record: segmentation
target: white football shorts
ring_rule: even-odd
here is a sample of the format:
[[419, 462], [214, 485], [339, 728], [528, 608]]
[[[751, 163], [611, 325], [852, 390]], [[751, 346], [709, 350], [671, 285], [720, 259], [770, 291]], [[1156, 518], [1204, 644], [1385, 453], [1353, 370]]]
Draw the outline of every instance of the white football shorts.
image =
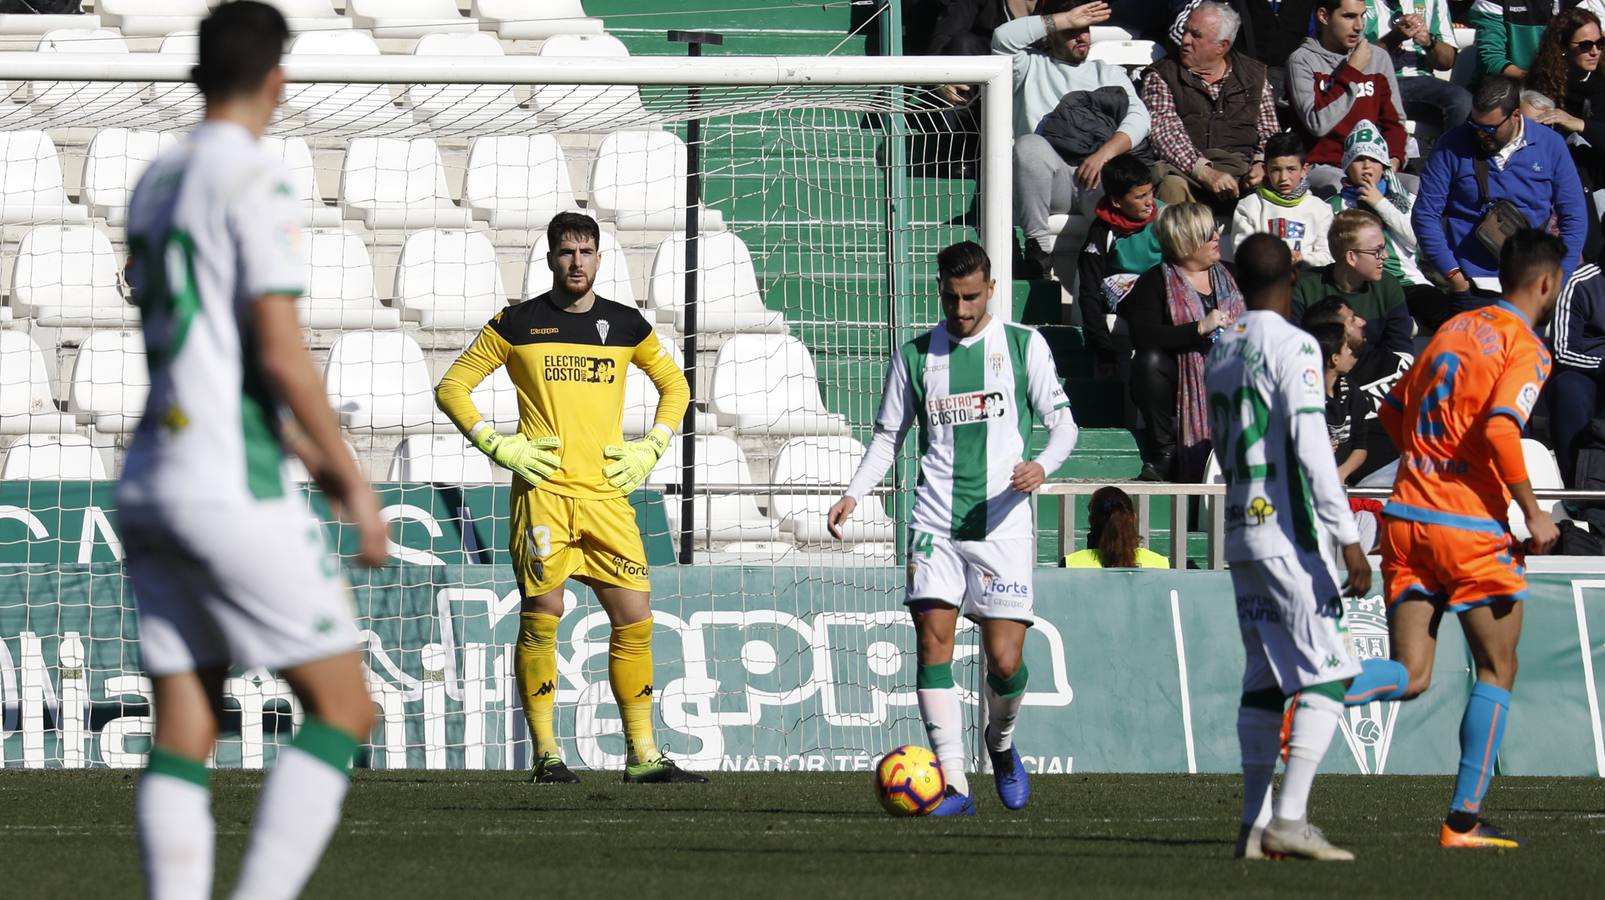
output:
[[1330, 565], [1320, 554], [1300, 554], [1232, 563], [1230, 569], [1236, 597], [1240, 629], [1245, 651], [1244, 692], [1278, 687], [1285, 696], [1318, 684], [1352, 678], [1360, 673], [1361, 668], [1339, 626], [1343, 608], [1340, 585]]
[[965, 617], [972, 619], [1008, 619], [1034, 624], [1034, 595], [1035, 541], [1029, 538], [962, 541], [915, 531], [911, 535], [905, 604], [934, 601], [958, 608]]
[[139, 505], [119, 510], [127, 573], [136, 599], [143, 669], [152, 677], [226, 666], [282, 669], [352, 651], [358, 646], [351, 593], [335, 555], [326, 549], [321, 527], [298, 493], [286, 497], [237, 507]]

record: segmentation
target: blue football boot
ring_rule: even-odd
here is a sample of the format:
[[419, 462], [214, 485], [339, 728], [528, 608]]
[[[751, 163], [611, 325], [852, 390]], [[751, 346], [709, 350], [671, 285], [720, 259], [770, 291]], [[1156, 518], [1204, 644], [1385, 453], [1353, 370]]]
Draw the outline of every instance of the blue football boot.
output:
[[947, 786], [943, 801], [928, 814], [934, 817], [971, 816], [975, 815], [975, 805], [969, 796], [958, 793], [952, 786]]
[[989, 751], [997, 792], [1004, 806], [1011, 810], [1018, 810], [1026, 807], [1029, 797], [1029, 779], [1017, 749], [1012, 744], [1008, 750], [996, 753]]

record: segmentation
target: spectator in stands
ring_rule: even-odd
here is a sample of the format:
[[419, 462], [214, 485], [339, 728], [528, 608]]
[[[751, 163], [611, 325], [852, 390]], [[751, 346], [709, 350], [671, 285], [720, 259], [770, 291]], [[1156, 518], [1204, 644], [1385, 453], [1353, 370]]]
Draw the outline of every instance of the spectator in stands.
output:
[[[1457, 53], [1448, 0], [1367, 0], [1368, 10], [1365, 20], [1365, 39], [1385, 49], [1394, 65], [1405, 117], [1430, 126], [1431, 135], [1436, 136], [1465, 121], [1470, 114], [1471, 98], [1467, 89], [1433, 74], [1453, 70]], [[1430, 147], [1423, 143], [1423, 156]]]
[[1479, 77], [1504, 76], [1520, 80], [1526, 77], [1540, 43], [1542, 35], [1556, 7], [1552, 0], [1520, 0], [1513, 7], [1509, 0], [1476, 0], [1468, 15], [1468, 25], [1475, 30]]
[[[1239, 14], [1245, 26], [1240, 32], [1234, 47], [1239, 54], [1265, 63], [1268, 67], [1267, 76], [1278, 109], [1285, 108], [1285, 63], [1314, 31], [1313, 0], [1230, 0], [1230, 4]], [[1168, 35], [1172, 44], [1179, 46], [1191, 12], [1206, 0], [1189, 0], [1174, 19]]]
[[1348, 376], [1357, 363], [1357, 358], [1347, 339], [1344, 326], [1337, 323], [1328, 323], [1310, 329], [1310, 333], [1316, 340], [1322, 356], [1328, 432], [1337, 463], [1340, 479], [1346, 483], [1366, 460], [1369, 405], [1363, 393], [1354, 387]]
[[1105, 374], [1116, 364], [1115, 346], [1105, 317], [1119, 304], [1139, 276], [1162, 261], [1154, 223], [1160, 206], [1155, 197], [1153, 168], [1128, 153], [1111, 160], [1103, 169], [1104, 195], [1098, 202], [1079, 261], [1076, 300], [1080, 304], [1084, 336], [1094, 351], [1096, 369]]
[[1550, 430], [1559, 467], [1566, 486], [1573, 487], [1577, 456], [1588, 434], [1590, 423], [1605, 413], [1605, 391], [1600, 390], [1605, 360], [1605, 277], [1597, 265], [1587, 264], [1579, 267], [1567, 282], [1556, 308], [1553, 330], [1554, 367], [1549, 382], [1552, 399]]
[[1331, 207], [1310, 193], [1303, 141], [1295, 134], [1282, 131], [1265, 144], [1267, 178], [1257, 189], [1239, 202], [1232, 217], [1230, 234], [1223, 242], [1223, 255], [1228, 259], [1234, 258], [1237, 245], [1254, 233], [1268, 233], [1284, 241], [1290, 249], [1294, 262], [1307, 269], [1328, 266], [1334, 261], [1327, 242], [1333, 219]]
[[1164, 557], [1141, 546], [1141, 536], [1138, 531], [1136, 511], [1130, 496], [1118, 487], [1104, 486], [1093, 493], [1088, 504], [1089, 524], [1088, 547], [1064, 557], [1063, 566], [1069, 568], [1170, 568], [1170, 563]]
[[1384, 270], [1388, 252], [1382, 221], [1372, 212], [1349, 208], [1335, 215], [1328, 239], [1334, 261], [1332, 265], [1302, 274], [1294, 287], [1293, 302], [1294, 320], [1301, 321], [1306, 308], [1329, 296], [1341, 297], [1354, 312], [1365, 320], [1367, 346], [1383, 352], [1410, 352], [1413, 331], [1401, 284]]
[[1237, 12], [1222, 2], [1203, 2], [1193, 10], [1184, 29], [1178, 54], [1155, 62], [1143, 82], [1142, 98], [1150, 113], [1152, 141], [1161, 158], [1159, 199], [1166, 203], [1196, 201], [1228, 209], [1237, 198], [1257, 188], [1263, 179], [1265, 142], [1280, 129], [1264, 64], [1236, 53], [1232, 48], [1242, 22]]
[[[1122, 67], [1086, 59], [1091, 45], [1090, 27], [1109, 18], [1109, 6], [1100, 0], [1079, 5], [1070, 0], [1045, 0], [1042, 15], [1020, 18], [1002, 25], [993, 33], [993, 53], [1013, 56], [1015, 99], [1015, 199], [1018, 221], [1026, 235], [1026, 259], [1019, 277], [1040, 277], [1048, 271], [1054, 239], [1047, 221], [1052, 214], [1071, 212], [1078, 192], [1099, 188], [1104, 164], [1139, 145], [1148, 135], [1150, 116]], [[1117, 88], [1126, 94], [1126, 112], [1111, 136], [1079, 165], [1070, 165], [1037, 130], [1038, 125], [1072, 92], [1093, 92], [1105, 87]], [[1046, 40], [1046, 52], [1033, 46]]]
[[1364, 39], [1367, 0], [1317, 0], [1316, 17], [1320, 34], [1307, 39], [1288, 61], [1288, 94], [1299, 125], [1308, 141], [1312, 191], [1325, 200], [1338, 190], [1344, 140], [1360, 120], [1376, 123], [1388, 147], [1389, 164], [1397, 173], [1405, 156], [1406, 136], [1402, 103], [1392, 62], [1385, 50]]
[[[1570, 153], [1586, 195], [1592, 198], [1593, 192], [1605, 186], [1605, 74], [1598, 71], [1605, 46], [1599, 16], [1581, 7], [1568, 10], [1555, 17], [1546, 28], [1525, 85], [1548, 99], [1550, 108], [1532, 117], [1567, 137]], [[1589, 235], [1584, 244], [1584, 260], [1598, 261], [1602, 244], [1600, 222], [1602, 210], [1591, 202], [1589, 213]]]
[[[1342, 297], [1332, 296], [1317, 302], [1305, 310], [1300, 325], [1312, 333], [1326, 325], [1339, 325], [1343, 330], [1346, 342], [1357, 362], [1348, 374], [1348, 381], [1365, 399], [1368, 417], [1374, 417], [1382, 400], [1414, 361], [1409, 353], [1379, 351], [1368, 346], [1365, 333], [1367, 322], [1355, 313]], [[1384, 428], [1367, 428], [1365, 436], [1366, 456], [1350, 479], [1366, 486], [1392, 486], [1390, 464], [1398, 460], [1398, 452]], [[1386, 476], [1379, 472], [1387, 468]]]
[[1334, 212], [1350, 209], [1362, 209], [1373, 213], [1382, 221], [1387, 252], [1383, 270], [1401, 283], [1409, 313], [1424, 331], [1433, 331], [1452, 314], [1447, 295], [1426, 280], [1416, 262], [1417, 241], [1409, 218], [1415, 199], [1388, 167], [1386, 146], [1374, 125], [1367, 120], [1358, 123], [1345, 141], [1343, 163], [1344, 179], [1337, 194], [1329, 201]]
[[1569, 275], [1580, 259], [1587, 232], [1587, 202], [1564, 139], [1547, 127], [1529, 122], [1519, 110], [1520, 88], [1515, 79], [1499, 76], [1485, 79], [1474, 92], [1472, 119], [1442, 137], [1425, 167], [1411, 217], [1423, 261], [1445, 277], [1457, 310], [1490, 304], [1498, 298], [1497, 257], [1477, 236], [1477, 227], [1496, 201], [1509, 201], [1529, 225], [1543, 227], [1554, 215], [1559, 234], [1569, 249], [1564, 271]]
[[1148, 451], [1139, 479], [1149, 481], [1195, 481], [1202, 474], [1210, 445], [1203, 382], [1204, 359], [1220, 332], [1243, 312], [1243, 299], [1232, 274], [1220, 260], [1219, 231], [1209, 207], [1194, 202], [1164, 207], [1155, 224], [1163, 261], [1140, 276], [1116, 312], [1126, 322], [1134, 351], [1131, 378], [1132, 399], [1146, 422]]
[[947, 0], [936, 17], [926, 54], [931, 55], [989, 55], [991, 51], [993, 33], [1000, 25], [1039, 13], [1043, 0]]

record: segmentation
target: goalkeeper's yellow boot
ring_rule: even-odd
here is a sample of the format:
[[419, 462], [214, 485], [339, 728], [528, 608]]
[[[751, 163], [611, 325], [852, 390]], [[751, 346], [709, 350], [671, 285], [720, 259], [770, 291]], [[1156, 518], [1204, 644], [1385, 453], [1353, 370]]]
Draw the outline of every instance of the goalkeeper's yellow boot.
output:
[[560, 757], [548, 754], [538, 760], [533, 770], [531, 780], [531, 784], [577, 784], [581, 781], [566, 765]]
[[624, 783], [687, 783], [698, 784], [707, 783], [708, 779], [702, 775], [679, 768], [677, 764], [661, 752], [657, 758], [641, 762], [627, 762], [623, 778]]

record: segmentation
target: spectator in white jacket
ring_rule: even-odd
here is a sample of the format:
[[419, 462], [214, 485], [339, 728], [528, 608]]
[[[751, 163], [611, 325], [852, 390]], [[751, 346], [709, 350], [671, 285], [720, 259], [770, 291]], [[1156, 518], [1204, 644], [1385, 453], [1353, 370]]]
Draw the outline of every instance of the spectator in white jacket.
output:
[[1332, 208], [1309, 192], [1308, 169], [1303, 140], [1291, 132], [1281, 132], [1265, 142], [1265, 178], [1256, 190], [1248, 194], [1236, 205], [1228, 241], [1223, 241], [1223, 257], [1231, 260], [1237, 247], [1253, 233], [1267, 233], [1284, 241], [1292, 253], [1294, 262], [1304, 270], [1330, 265], [1334, 261], [1326, 240], [1333, 221]]
[[[1109, 4], [1101, 1], [1077, 4], [1075, 0], [1045, 0], [1042, 15], [1017, 18], [998, 27], [993, 35], [993, 53], [1013, 56], [1016, 139], [1014, 149], [1016, 214], [1026, 238], [1025, 266], [1017, 275], [1028, 278], [1045, 276], [1055, 239], [1047, 223], [1051, 215], [1071, 212], [1078, 192], [1099, 188], [1102, 168], [1110, 160], [1133, 149], [1147, 137], [1151, 117], [1122, 67], [1086, 58], [1091, 46], [1090, 27], [1110, 18]], [[1064, 95], [1073, 92], [1088, 92], [1111, 86], [1122, 88], [1128, 97], [1127, 112], [1110, 139], [1077, 166], [1066, 161], [1036, 130], [1043, 118], [1056, 109]]]

